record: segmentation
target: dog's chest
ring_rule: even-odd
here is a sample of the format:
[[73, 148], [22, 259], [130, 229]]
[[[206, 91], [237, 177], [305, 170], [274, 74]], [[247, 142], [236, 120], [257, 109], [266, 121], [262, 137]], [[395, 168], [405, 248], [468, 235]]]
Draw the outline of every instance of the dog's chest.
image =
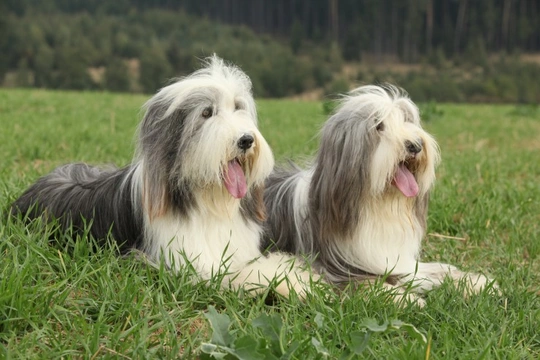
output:
[[410, 272], [417, 259], [423, 234], [423, 228], [416, 217], [404, 207], [400, 208], [397, 204], [377, 204], [380, 206], [371, 206], [372, 210], [362, 214], [351, 243], [356, 257], [361, 259], [361, 263], [368, 264], [372, 271], [382, 273], [392, 270], [393, 273]]
[[182, 264], [187, 260], [197, 269], [198, 273], [204, 276], [216, 271], [220, 264], [226, 263], [230, 270], [238, 270], [237, 267], [261, 255], [259, 249], [261, 229], [257, 224], [247, 221], [238, 213], [231, 217], [219, 217], [209, 214], [195, 216], [179, 221], [170, 216], [161, 218], [152, 223], [152, 240], [154, 252], [167, 254], [164, 260], [169, 263], [171, 255], [175, 263]]

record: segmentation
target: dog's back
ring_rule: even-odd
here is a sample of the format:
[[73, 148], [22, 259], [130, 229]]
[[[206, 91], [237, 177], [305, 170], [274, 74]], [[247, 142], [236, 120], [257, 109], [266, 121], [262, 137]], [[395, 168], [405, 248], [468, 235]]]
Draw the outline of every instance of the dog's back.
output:
[[49, 174], [42, 177], [22, 194], [13, 204], [11, 208], [11, 214], [16, 216], [21, 215], [30, 220], [42, 217], [44, 221], [57, 220], [64, 231], [71, 226], [76, 231], [82, 231], [89, 228], [91, 236], [99, 240], [111, 235], [117, 240], [123, 250], [139, 246], [142, 241], [142, 230], [138, 227], [133, 208], [131, 193], [131, 181], [126, 181], [130, 175], [130, 167], [121, 169], [111, 168], [99, 168], [80, 163], [60, 166]]

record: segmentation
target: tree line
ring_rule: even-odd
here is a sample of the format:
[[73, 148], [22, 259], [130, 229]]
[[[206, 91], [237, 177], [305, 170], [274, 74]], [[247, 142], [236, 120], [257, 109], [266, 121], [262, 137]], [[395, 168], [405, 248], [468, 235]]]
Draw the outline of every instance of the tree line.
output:
[[153, 9], [144, 11], [136, 11], [121, 15], [98, 14], [94, 15], [84, 12], [71, 13], [51, 12], [46, 15], [36, 10], [28, 11], [21, 15], [11, 14], [5, 18], [7, 25], [1, 47], [3, 68], [0, 74], [5, 74], [6, 81], [18, 86], [29, 86], [64, 89], [104, 89], [116, 91], [129, 91], [153, 93], [171, 78], [184, 75], [199, 67], [199, 60], [214, 53], [241, 66], [251, 77], [258, 96], [280, 97], [301, 92], [310, 87], [323, 85], [330, 75], [318, 73], [331, 71], [328, 63], [329, 55], [323, 54], [316, 63], [295, 57], [289, 47], [269, 37], [261, 37], [245, 27], [216, 24], [210, 20], [190, 15], [183, 12]]
[[[465, 53], [469, 47], [482, 43], [488, 52], [514, 51], [535, 52], [540, 51], [540, 2], [536, 0], [280, 0], [226, 1], [214, 0], [186, 1], [158, 0], [153, 4], [184, 9], [189, 12], [233, 24], [244, 24], [260, 33], [269, 33], [279, 36], [300, 36], [317, 41], [330, 39], [339, 43], [343, 48], [343, 54], [346, 59], [359, 59], [363, 52], [379, 55], [392, 55], [406, 62], [415, 62], [439, 48], [449, 57]], [[138, 6], [143, 6], [144, 1], [140, 0]]]
[[[538, 65], [521, 64], [518, 54], [540, 51], [540, 3], [536, 0], [227, 0], [45, 0], [5, 0], [0, 3], [0, 79], [6, 85], [74, 89], [106, 89], [114, 91], [152, 92], [165, 84], [168, 78], [188, 73], [198, 66], [198, 58], [215, 53], [243, 67], [253, 80], [256, 95], [278, 97], [292, 95], [316, 88], [324, 88], [328, 92], [346, 90], [347, 81], [394, 81], [405, 87], [422, 88], [421, 99], [429, 100], [430, 95], [442, 100], [465, 101], [471, 98], [492, 101], [518, 101], [520, 91], [530, 94], [524, 97], [537, 99], [540, 90], [532, 84], [530, 89], [518, 90], [523, 80], [537, 75]], [[344, 62], [361, 62], [368, 58], [377, 60], [390, 58], [403, 63], [421, 63], [436, 70], [407, 74], [361, 72], [347, 80], [341, 75]], [[457, 92], [472, 89], [473, 96], [449, 96], [438, 89], [431, 89], [429, 83], [452, 83]], [[503, 54], [495, 62], [489, 59], [495, 54]], [[504, 80], [492, 80], [498, 76], [506, 76]], [[429, 80], [444, 75], [445, 79]]]
[[446, 57], [464, 53], [468, 46], [473, 46], [482, 41], [488, 52], [511, 51], [535, 52], [540, 50], [540, 3], [536, 0], [271, 0], [117, 0], [113, 2], [101, 0], [53, 0], [37, 2], [32, 0], [7, 0], [8, 11], [21, 15], [31, 10], [38, 12], [59, 11], [69, 13], [87, 12], [91, 14], [123, 15], [135, 10], [143, 11], [150, 9], [182, 10], [188, 13], [231, 24], [247, 26], [258, 33], [266, 33], [283, 37], [298, 36], [317, 41], [326, 40], [336, 41], [344, 47], [357, 48], [356, 52], [349, 48], [347, 56], [357, 57], [363, 51], [377, 54], [389, 54], [397, 56], [405, 61], [417, 61], [419, 56], [427, 55], [436, 48], [444, 49]]

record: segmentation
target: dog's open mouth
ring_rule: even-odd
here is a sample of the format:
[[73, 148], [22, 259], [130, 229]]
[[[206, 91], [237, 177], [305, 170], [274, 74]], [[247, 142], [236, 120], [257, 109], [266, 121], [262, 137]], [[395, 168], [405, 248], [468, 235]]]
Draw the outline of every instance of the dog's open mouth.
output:
[[243, 198], [247, 192], [247, 184], [244, 172], [239, 157], [229, 161], [225, 172], [223, 178], [224, 184], [227, 190], [234, 198], [239, 199]]
[[412, 163], [408, 161], [404, 161], [399, 163], [395, 174], [392, 183], [394, 185], [407, 197], [414, 197], [418, 194], [419, 190], [418, 184], [415, 178], [413, 173], [414, 167]]

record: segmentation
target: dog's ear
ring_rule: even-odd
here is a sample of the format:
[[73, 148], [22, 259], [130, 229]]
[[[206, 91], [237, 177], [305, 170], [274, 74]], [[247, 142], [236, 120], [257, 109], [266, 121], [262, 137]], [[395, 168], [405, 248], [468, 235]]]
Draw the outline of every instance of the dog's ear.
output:
[[171, 199], [171, 190], [169, 184], [171, 171], [179, 154], [178, 141], [181, 137], [184, 124], [185, 112], [178, 108], [171, 114], [165, 117], [170, 104], [160, 98], [163, 90], [145, 104], [147, 109], [139, 129], [138, 157], [142, 164], [142, 197], [143, 205], [150, 219], [161, 216], [168, 211]]
[[323, 129], [320, 146], [316, 161], [315, 169], [310, 187], [309, 200], [313, 213], [319, 217], [315, 223], [319, 228], [315, 229], [323, 239], [330, 239], [331, 234], [339, 234], [341, 238], [354, 230], [359, 219], [360, 201], [369, 184], [369, 168], [371, 154], [369, 150], [374, 140], [370, 138], [366, 129], [360, 128], [365, 124], [347, 121], [351, 114], [343, 112], [338, 112], [327, 121]]
[[241, 210], [244, 216], [245, 217], [253, 220], [258, 223], [266, 221], [267, 216], [266, 209], [263, 196], [264, 196], [264, 185], [255, 185], [250, 191], [248, 195], [242, 200], [242, 206]]
[[169, 193], [167, 185], [160, 181], [151, 177], [153, 176], [148, 176], [148, 171], [146, 168], [143, 175], [142, 194], [142, 204], [146, 211], [150, 221], [164, 215], [167, 211], [169, 207], [169, 198], [168, 193]]
[[258, 220], [262, 222], [266, 220], [267, 216], [266, 209], [264, 201], [264, 187], [265, 186], [261, 185], [259, 186], [255, 186], [253, 190], [252, 189], [252, 194], [254, 206], [255, 215]]
[[430, 195], [429, 190], [426, 194], [419, 196], [415, 199], [415, 215], [417, 219], [419, 224], [421, 224], [422, 227], [425, 232], [427, 228], [427, 219], [428, 207]]

